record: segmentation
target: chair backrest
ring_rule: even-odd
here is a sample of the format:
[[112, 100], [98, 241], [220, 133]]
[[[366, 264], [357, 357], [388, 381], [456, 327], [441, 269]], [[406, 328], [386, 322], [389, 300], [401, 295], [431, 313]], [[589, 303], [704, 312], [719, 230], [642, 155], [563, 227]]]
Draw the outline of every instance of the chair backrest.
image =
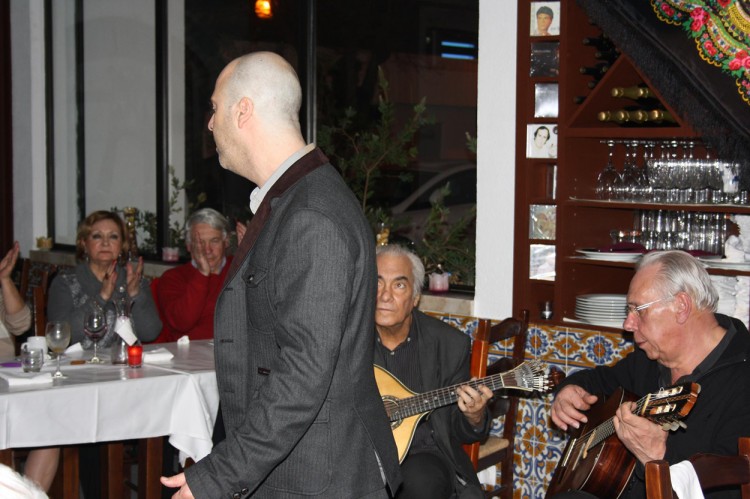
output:
[[[727, 486], [741, 486], [742, 499], [750, 499], [750, 437], [740, 437], [738, 443], [739, 453], [735, 456], [729, 456], [699, 453], [692, 456], [689, 460], [692, 464], [703, 490], [707, 490]], [[648, 499], [663, 499], [676, 497], [673, 492], [669, 463], [663, 460], [646, 462], [646, 486]]]
[[[520, 318], [508, 318], [492, 326], [490, 319], [479, 319], [472, 346], [471, 363], [471, 377], [483, 378], [491, 374], [511, 369], [524, 361], [528, 331], [529, 314], [528, 310], [523, 310]], [[491, 410], [493, 418], [505, 413], [503, 437], [508, 440], [511, 453], [513, 448], [519, 400], [517, 394], [509, 393], [506, 404], [502, 406], [502, 412]], [[505, 340], [513, 338], [513, 352], [509, 362], [502, 362], [507, 359], [500, 359], [494, 366], [488, 366], [490, 346], [496, 342]], [[464, 446], [476, 470], [478, 464], [480, 443], [476, 443]], [[502, 404], [505, 400], [496, 398], [494, 402]]]

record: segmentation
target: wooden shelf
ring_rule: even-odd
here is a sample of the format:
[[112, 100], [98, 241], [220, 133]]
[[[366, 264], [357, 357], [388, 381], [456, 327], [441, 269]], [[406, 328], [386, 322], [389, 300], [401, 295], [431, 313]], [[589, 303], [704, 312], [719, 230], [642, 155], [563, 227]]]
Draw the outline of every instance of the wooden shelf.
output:
[[567, 205], [574, 207], [584, 207], [608, 209], [647, 210], [691, 211], [696, 212], [727, 213], [750, 214], [750, 206], [746, 205], [726, 204], [677, 204], [655, 203], [601, 200], [587, 199], [567, 199], [561, 203]]

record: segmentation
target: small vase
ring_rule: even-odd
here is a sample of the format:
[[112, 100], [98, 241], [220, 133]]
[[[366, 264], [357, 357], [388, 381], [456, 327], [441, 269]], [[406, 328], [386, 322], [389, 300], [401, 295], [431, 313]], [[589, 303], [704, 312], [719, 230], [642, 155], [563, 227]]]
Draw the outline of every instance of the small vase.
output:
[[449, 283], [450, 273], [446, 272], [441, 273], [433, 273], [429, 275], [429, 290], [432, 292], [447, 292], [449, 289]]
[[168, 247], [164, 247], [162, 250], [162, 260], [166, 262], [177, 262], [179, 259], [179, 248]]

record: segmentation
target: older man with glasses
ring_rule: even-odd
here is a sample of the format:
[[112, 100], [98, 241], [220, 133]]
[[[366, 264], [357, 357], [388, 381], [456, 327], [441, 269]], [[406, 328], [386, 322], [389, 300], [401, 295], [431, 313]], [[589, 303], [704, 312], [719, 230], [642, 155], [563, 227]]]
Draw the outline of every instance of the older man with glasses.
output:
[[[651, 252], [643, 257], [631, 282], [627, 297], [627, 316], [622, 327], [633, 334], [636, 350], [612, 366], [602, 366], [572, 374], [560, 386], [551, 409], [552, 421], [564, 431], [588, 423], [587, 412], [600, 398], [609, 396], [619, 387], [639, 398], [676, 384], [696, 382], [702, 387], [693, 408], [684, 420], [686, 427], [670, 432], [645, 417], [634, 414], [635, 402], [624, 402], [611, 417], [617, 437], [637, 461], [621, 497], [645, 497], [644, 466], [647, 461], [663, 459], [674, 465], [696, 453], [736, 454], [738, 437], [747, 435], [750, 418], [750, 333], [740, 320], [716, 313], [718, 295], [705, 269], [695, 258], [682, 251]], [[582, 486], [580, 490], [559, 493], [554, 497], [595, 497]], [[715, 492], [708, 497], [739, 497], [737, 488]]]

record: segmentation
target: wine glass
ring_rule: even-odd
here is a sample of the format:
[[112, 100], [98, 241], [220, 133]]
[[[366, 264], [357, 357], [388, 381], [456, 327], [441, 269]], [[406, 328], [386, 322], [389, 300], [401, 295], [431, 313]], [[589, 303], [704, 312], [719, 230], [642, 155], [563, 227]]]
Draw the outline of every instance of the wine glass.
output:
[[57, 361], [57, 368], [52, 377], [61, 379], [68, 377], [61, 372], [60, 365], [60, 358], [69, 344], [71, 339], [71, 330], [70, 325], [66, 322], [56, 321], [52, 321], [47, 323], [45, 331], [45, 335], [48, 348], [55, 353]]
[[84, 322], [83, 327], [85, 335], [93, 342], [94, 348], [94, 354], [89, 363], [104, 363], [98, 356], [97, 346], [100, 339], [105, 336], [108, 331], [108, 326], [105, 313], [101, 306], [91, 301], [90, 305], [84, 317]]
[[600, 199], [615, 199], [616, 195], [615, 190], [620, 181], [620, 175], [614, 167], [613, 158], [615, 142], [611, 140], [607, 141], [608, 149], [608, 161], [605, 167], [599, 174], [597, 179], [596, 190], [597, 197]]

